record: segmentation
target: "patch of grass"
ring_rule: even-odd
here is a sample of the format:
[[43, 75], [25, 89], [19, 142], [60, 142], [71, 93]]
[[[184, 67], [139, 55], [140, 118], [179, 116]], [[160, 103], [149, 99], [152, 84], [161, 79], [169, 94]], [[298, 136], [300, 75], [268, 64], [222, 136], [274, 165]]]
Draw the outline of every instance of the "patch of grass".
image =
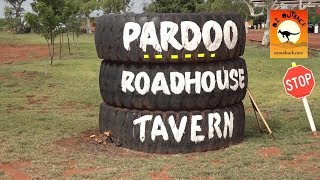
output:
[[[60, 139], [78, 136], [81, 132], [98, 128], [98, 122], [99, 106], [102, 101], [99, 90], [98, 78], [100, 62], [96, 56], [95, 48], [93, 42], [93, 35], [85, 35], [80, 37], [80, 49], [77, 53], [62, 60], [55, 60], [53, 66], [48, 66], [48, 76], [45, 76], [45, 66], [46, 60], [0, 65], [0, 116], [0, 163], [5, 162], [31, 161], [33, 165], [27, 171], [34, 178], [45, 178], [52, 179], [63, 178], [64, 172], [70, 168], [67, 162], [75, 162], [75, 168], [84, 169], [89, 167], [102, 168], [102, 172], [75, 175], [71, 178], [81, 178], [104, 179], [109, 178], [142, 179], [149, 178], [151, 173], [160, 172], [162, 168], [169, 165], [168, 175], [175, 179], [205, 178], [230, 179], [251, 179], [256, 178], [269, 179], [274, 178], [279, 179], [300, 178], [311, 179], [319, 177], [319, 138], [310, 136], [310, 130], [302, 102], [289, 97], [285, 92], [282, 83], [282, 79], [286, 71], [291, 65], [292, 61], [304, 65], [312, 70], [318, 83], [320, 80], [320, 62], [316, 56], [306, 60], [270, 60], [268, 48], [257, 47], [253, 44], [247, 44], [245, 55], [249, 73], [249, 87], [258, 104], [266, 118], [276, 137], [276, 141], [269, 138], [267, 134], [260, 134], [255, 119], [249, 100], [246, 98], [244, 102], [246, 110], [246, 137], [243, 143], [222, 150], [202, 153], [182, 154], [175, 155], [125, 156], [108, 152], [85, 148], [86, 144], [72, 148], [60, 147], [57, 143]], [[320, 112], [318, 108], [320, 104], [319, 98], [320, 91], [317, 84], [313, 93], [308, 98], [316, 126], [320, 127]], [[15, 43], [43, 43], [42, 38], [34, 34], [15, 35]], [[282, 152], [277, 156], [264, 157], [258, 150], [270, 147], [277, 147]], [[310, 158], [297, 164], [291, 163], [300, 155], [310, 154]], [[0, 40], [11, 41], [7, 33], [0, 32]], [[318, 167], [315, 171], [307, 171], [306, 168]]]
[[[16, 43], [25, 44], [45, 44], [47, 43], [45, 39], [41, 36], [37, 34], [33, 33], [23, 34], [16, 34], [12, 32], [1, 32], [0, 30], [0, 42], [3, 43], [8, 43], [12, 44]], [[88, 44], [93, 44], [94, 35], [93, 37], [93, 35], [84, 34], [83, 33], [79, 39], [79, 44], [83, 44], [81, 45]], [[67, 41], [67, 36], [68, 35], [64, 34], [64, 38], [65, 44]], [[72, 34], [69, 35], [71, 46], [72, 44]], [[57, 45], [58, 43], [59, 45], [59, 38], [57, 37], [55, 41]], [[76, 42], [76, 37], [75, 40]]]

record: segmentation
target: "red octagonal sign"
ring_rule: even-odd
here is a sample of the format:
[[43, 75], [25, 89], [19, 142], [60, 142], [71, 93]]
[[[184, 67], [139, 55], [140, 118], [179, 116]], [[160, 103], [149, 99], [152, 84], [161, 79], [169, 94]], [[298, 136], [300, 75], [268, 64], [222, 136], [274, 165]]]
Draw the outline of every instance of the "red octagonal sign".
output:
[[310, 95], [315, 85], [315, 82], [312, 71], [301, 65], [297, 65], [299, 66], [293, 67], [288, 69], [284, 77], [283, 81], [285, 89], [287, 93], [288, 94], [294, 97], [299, 99], [300, 98]]

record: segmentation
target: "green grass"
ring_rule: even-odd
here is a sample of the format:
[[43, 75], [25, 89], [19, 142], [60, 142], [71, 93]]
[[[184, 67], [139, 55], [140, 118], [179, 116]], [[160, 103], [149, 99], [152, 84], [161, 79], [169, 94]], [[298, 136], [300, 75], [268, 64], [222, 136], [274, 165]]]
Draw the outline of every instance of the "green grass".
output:
[[[16, 34], [9, 32], [0, 32], [0, 38], [1, 42], [15, 43], [28, 44], [45, 44], [47, 43], [45, 39], [41, 36], [34, 34]], [[80, 39], [79, 37], [79, 42], [80, 44], [93, 43], [93, 35], [82, 34], [81, 37]], [[67, 42], [67, 36], [65, 33], [64, 36], [65, 42]], [[60, 42], [59, 41], [59, 38], [56, 38], [56, 43]], [[72, 34], [70, 34], [70, 42], [72, 39]]]
[[[248, 99], [244, 100], [246, 111], [246, 137], [243, 143], [223, 150], [201, 153], [170, 155], [143, 155], [135, 154], [123, 155], [124, 150], [119, 149], [119, 153], [104, 151], [92, 148], [87, 148], [85, 143], [72, 148], [65, 148], [58, 145], [57, 141], [65, 138], [78, 136], [83, 131], [98, 129], [98, 121], [99, 105], [102, 101], [99, 91], [98, 78], [100, 61], [96, 56], [92, 35], [85, 35], [80, 38], [80, 50], [74, 55], [61, 60], [55, 60], [53, 66], [48, 66], [48, 76], [45, 76], [45, 64], [49, 62], [45, 60], [0, 65], [0, 163], [10, 163], [20, 161], [30, 161], [33, 166], [22, 169], [34, 178], [49, 179], [61, 179], [65, 170], [69, 168], [67, 162], [76, 161], [75, 169], [84, 169], [97, 166], [103, 170], [94, 173], [76, 174], [73, 178], [105, 179], [109, 178], [140, 179], [150, 178], [150, 173], [159, 172], [164, 167], [169, 165], [168, 176], [175, 179], [205, 178], [224, 179], [320, 179], [320, 145], [319, 138], [310, 136], [310, 129], [303, 106], [302, 101], [293, 99], [286, 94], [282, 84], [282, 80], [287, 68], [291, 66], [292, 61], [302, 64], [311, 69], [315, 76], [316, 82], [320, 82], [320, 65], [319, 56], [305, 60], [270, 60], [268, 48], [257, 47], [253, 44], [247, 44], [245, 55], [249, 73], [249, 87], [278, 140], [273, 140], [266, 134], [260, 134]], [[28, 43], [45, 44], [42, 38], [34, 34], [22, 35], [16, 35], [0, 32], [0, 42]], [[316, 125], [320, 129], [320, 89], [317, 84], [312, 94], [308, 99]], [[265, 157], [260, 153], [262, 148], [275, 147], [280, 149], [281, 153], [275, 156]], [[0, 177], [5, 176], [0, 167]]]

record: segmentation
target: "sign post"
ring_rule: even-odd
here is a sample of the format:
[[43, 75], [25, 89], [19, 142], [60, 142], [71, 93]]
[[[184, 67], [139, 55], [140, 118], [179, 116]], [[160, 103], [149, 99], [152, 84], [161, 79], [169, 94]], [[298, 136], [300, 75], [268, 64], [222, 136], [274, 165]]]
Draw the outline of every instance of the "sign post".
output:
[[298, 99], [302, 98], [303, 102], [311, 129], [314, 135], [318, 134], [317, 133], [313, 118], [311, 112], [306, 96], [310, 95], [315, 85], [315, 81], [311, 70], [308, 69], [301, 65], [297, 66], [295, 62], [292, 63], [292, 68], [288, 69], [285, 76], [283, 80], [284, 86], [287, 93], [288, 94]]

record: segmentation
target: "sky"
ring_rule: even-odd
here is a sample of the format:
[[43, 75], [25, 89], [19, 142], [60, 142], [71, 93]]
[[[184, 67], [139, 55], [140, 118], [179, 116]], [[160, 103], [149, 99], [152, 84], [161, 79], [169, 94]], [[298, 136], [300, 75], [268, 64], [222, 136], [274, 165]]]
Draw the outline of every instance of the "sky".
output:
[[[131, 11], [135, 12], [136, 13], [142, 13], [143, 11], [143, 7], [145, 3], [148, 3], [152, 1], [150, 0], [131, 0], [133, 3], [133, 8], [132, 6]], [[5, 4], [6, 6], [5, 0], [0, 0], [0, 18], [3, 18], [4, 16], [4, 10]], [[23, 8], [27, 11], [32, 11], [32, 9], [30, 5], [30, 3], [33, 1], [31, 0], [27, 0], [27, 1], [23, 3]]]

